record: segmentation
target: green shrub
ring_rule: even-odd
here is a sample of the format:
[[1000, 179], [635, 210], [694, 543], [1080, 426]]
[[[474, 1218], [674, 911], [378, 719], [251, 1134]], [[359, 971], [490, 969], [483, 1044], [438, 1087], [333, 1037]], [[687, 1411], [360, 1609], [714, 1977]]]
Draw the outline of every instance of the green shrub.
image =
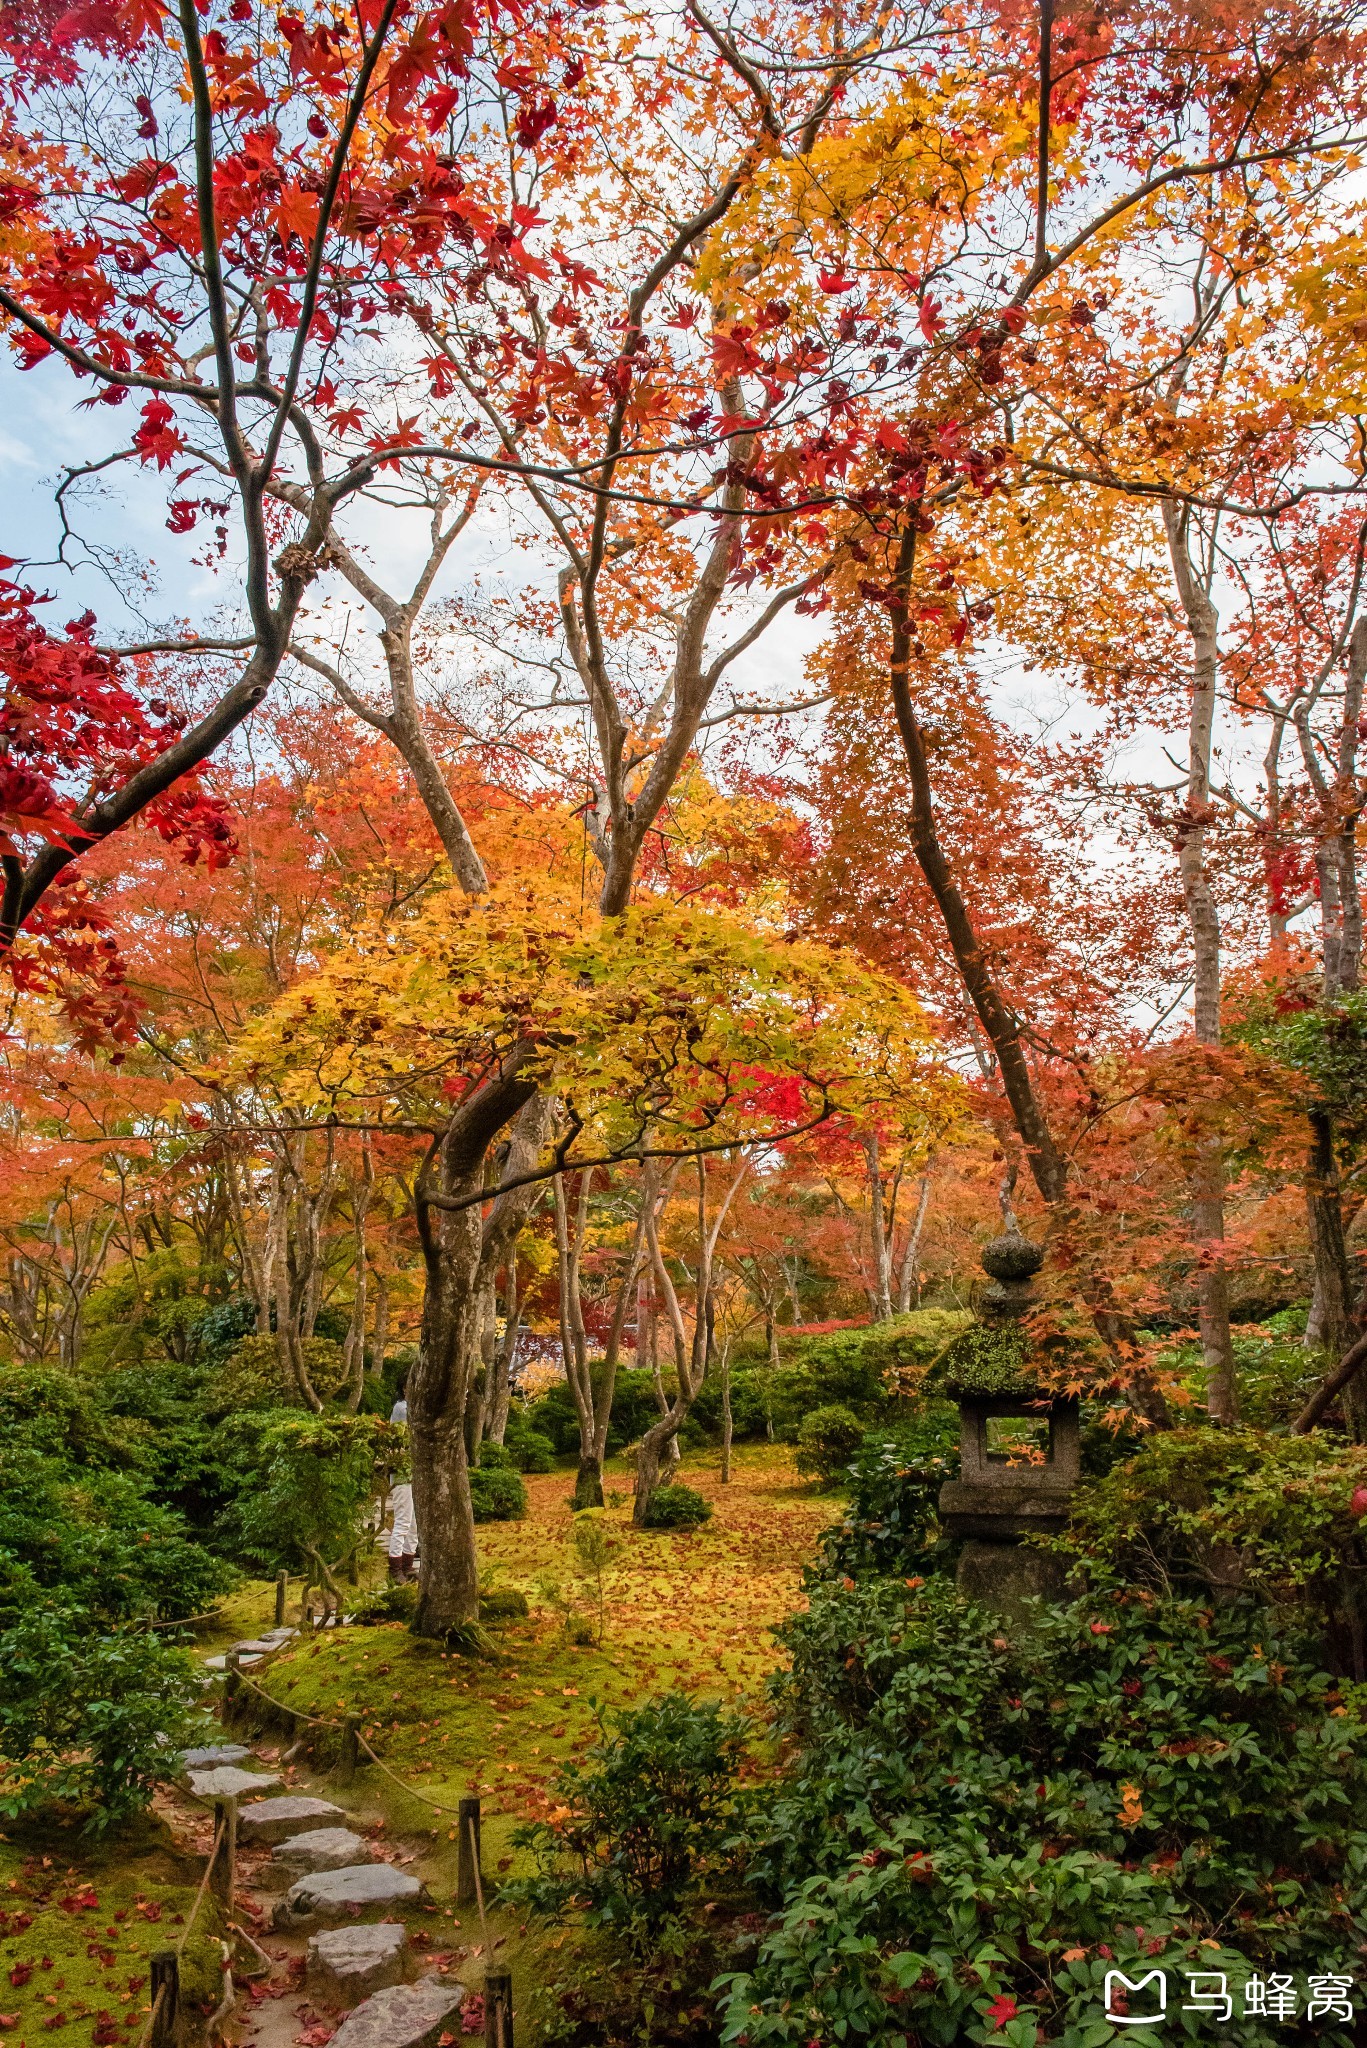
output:
[[66, 1466], [57, 1459], [6, 1447], [0, 1450], [0, 1623], [48, 1599], [86, 1609], [93, 1625], [141, 1618], [174, 1619], [204, 1611], [232, 1584], [233, 1571], [191, 1539], [179, 1514], [148, 1499], [148, 1488], [139, 1474]]
[[555, 1445], [550, 1438], [522, 1422], [510, 1418], [504, 1437], [504, 1446], [515, 1469], [525, 1474], [549, 1473], [555, 1469], [557, 1453]]
[[[238, 1412], [243, 1409], [299, 1405], [298, 1398], [282, 1367], [276, 1338], [272, 1335], [252, 1335], [242, 1338], [222, 1362], [211, 1383], [210, 1398], [221, 1413]], [[323, 1334], [302, 1341], [303, 1366], [316, 1393], [325, 1402], [340, 1393], [346, 1381], [346, 1368], [342, 1344]]]
[[340, 1564], [361, 1542], [363, 1520], [379, 1489], [385, 1464], [399, 1432], [373, 1416], [280, 1410], [235, 1418], [238, 1436], [249, 1469], [235, 1510], [243, 1550], [270, 1571], [307, 1565], [319, 1559], [330, 1568]]
[[515, 1463], [510, 1450], [504, 1445], [490, 1439], [480, 1443], [478, 1454], [478, 1464], [481, 1469], [515, 1469]]
[[[852, 1590], [838, 1582], [813, 1588], [809, 1610], [785, 1627], [793, 1668], [773, 1682], [780, 1727], [801, 1749], [771, 1805], [753, 1874], [781, 1913], [751, 1969], [727, 1982], [723, 2040], [755, 2045], [837, 2040], [985, 2041], [1095, 2043], [1106, 1968], [1226, 1971], [1236, 1988], [1251, 1971], [1351, 1972], [1367, 1927], [1367, 1755], [1359, 1694], [1322, 1674], [1305, 1635], [1280, 1630], [1264, 1610], [1108, 1590], [1041, 1612], [1018, 1630], [962, 1600], [942, 1577], [915, 1593], [886, 1580]], [[1269, 2048], [1280, 2030], [1248, 2019], [1238, 2040]], [[1351, 2030], [1325, 2025], [1322, 2038], [1348, 2043]]]
[[1201, 1593], [1247, 1592], [1282, 1605], [1301, 1605], [1333, 1626], [1349, 1627], [1349, 1607], [1361, 1565], [1361, 1516], [1352, 1503], [1360, 1488], [1367, 1487], [1367, 1449], [1313, 1434], [1298, 1438], [1250, 1428], [1192, 1428], [1158, 1432], [1136, 1456], [1078, 1492], [1068, 1537], [1069, 1546], [1106, 1570], [1160, 1589], [1170, 1584]]
[[543, 1950], [540, 2007], [545, 2039], [590, 2048], [698, 2048], [717, 2038], [708, 1987], [720, 1967], [753, 1950], [753, 1934], [740, 1909], [755, 1903], [741, 1889], [748, 1796], [740, 1785], [747, 1725], [715, 1705], [699, 1706], [677, 1692], [602, 1724], [602, 1739], [583, 1762], [565, 1766], [552, 1789], [551, 1818], [515, 1831], [513, 1845], [530, 1853], [535, 1873], [504, 1888], [503, 1898], [539, 1920], [575, 1929], [572, 1942], [554, 1941]]
[[865, 1434], [864, 1426], [849, 1408], [839, 1405], [829, 1405], [815, 1409], [804, 1418], [798, 1431], [797, 1469], [805, 1475], [812, 1476], [826, 1484], [835, 1480], [851, 1462]]
[[676, 1483], [656, 1488], [647, 1505], [643, 1525], [653, 1529], [688, 1529], [696, 1527], [710, 1519], [713, 1512], [711, 1504], [700, 1494], [685, 1485]]
[[607, 1928], [634, 1950], [649, 1949], [663, 1923], [677, 1916], [736, 1870], [732, 1843], [744, 1810], [738, 1777], [749, 1725], [715, 1704], [698, 1705], [681, 1692], [673, 1692], [600, 1724], [602, 1737], [582, 1762], [568, 1762], [555, 1780], [551, 1800], [564, 1817], [518, 1828], [512, 1842], [532, 1855], [536, 1875], [507, 1887], [504, 1895], [555, 1925], [577, 1918], [592, 1927]]
[[927, 1404], [913, 1420], [894, 1429], [870, 1432], [862, 1438], [853, 1460], [846, 1516], [822, 1538], [826, 1568], [841, 1575], [893, 1574], [899, 1577], [945, 1568], [956, 1549], [944, 1535], [937, 1517], [940, 1486], [959, 1474], [958, 1411], [945, 1403]]
[[89, 1808], [88, 1826], [104, 1828], [146, 1807], [158, 1782], [175, 1774], [178, 1751], [191, 1731], [200, 1696], [200, 1676], [190, 1655], [147, 1633], [95, 1633], [84, 1611], [67, 1606], [31, 1607], [0, 1634], [0, 1813], [11, 1819], [57, 1804]]
[[527, 1512], [528, 1498], [526, 1489], [518, 1473], [506, 1467], [482, 1465], [471, 1470], [469, 1477], [474, 1517], [475, 1522], [521, 1520]]

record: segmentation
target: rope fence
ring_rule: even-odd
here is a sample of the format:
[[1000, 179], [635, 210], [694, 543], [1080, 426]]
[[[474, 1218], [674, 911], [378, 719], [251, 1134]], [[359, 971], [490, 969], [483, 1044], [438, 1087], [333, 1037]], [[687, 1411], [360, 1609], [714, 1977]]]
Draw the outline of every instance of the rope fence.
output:
[[149, 1960], [153, 1996], [147, 2020], [137, 2042], [139, 2048], [170, 2048], [177, 2031], [180, 1996], [180, 1967], [185, 1950], [219, 1864], [222, 1850], [232, 1831], [228, 1816], [220, 1816], [194, 1902], [175, 1947], [155, 1954]]
[[254, 1693], [277, 1713], [291, 1718], [295, 1723], [341, 1731], [345, 1744], [351, 1736], [357, 1748], [364, 1751], [369, 1761], [411, 1797], [435, 1810], [461, 1821], [466, 1802], [454, 1807], [437, 1799], [400, 1777], [374, 1750], [370, 1743], [359, 1731], [359, 1716], [348, 1715], [340, 1719], [306, 1713], [277, 1699], [240, 1670], [236, 1674], [238, 1686]]
[[[481, 1864], [480, 1819], [481, 1801], [476, 1797], [463, 1798], [454, 1808], [400, 1777], [377, 1753], [361, 1731], [361, 1717], [347, 1713], [341, 1718], [307, 1713], [278, 1699], [240, 1669], [235, 1655], [230, 1653], [225, 1669], [224, 1704], [225, 1720], [241, 1690], [251, 1691], [276, 1714], [289, 1720], [293, 1728], [314, 1727], [339, 1731], [342, 1738], [341, 1768], [350, 1778], [361, 1754], [414, 1801], [457, 1820], [458, 1859], [456, 1904], [477, 1904], [486, 1958], [491, 1959]], [[486, 2048], [513, 2048], [512, 1975], [488, 1969], [486, 1961], [484, 1992]], [[158, 2038], [151, 2048], [169, 2048]], [[147, 2048], [146, 2036], [137, 2048]]]

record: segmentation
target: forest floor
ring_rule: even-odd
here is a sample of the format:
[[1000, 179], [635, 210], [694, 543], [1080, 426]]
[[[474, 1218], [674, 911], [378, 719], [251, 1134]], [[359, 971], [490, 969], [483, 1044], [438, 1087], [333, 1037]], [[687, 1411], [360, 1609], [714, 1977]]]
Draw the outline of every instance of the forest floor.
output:
[[[496, 1626], [491, 1655], [467, 1659], [414, 1639], [402, 1623], [350, 1627], [299, 1640], [249, 1675], [291, 1714], [318, 1717], [308, 1747], [286, 1769], [286, 1790], [323, 1795], [346, 1809], [386, 1855], [424, 1880], [435, 1906], [408, 1917], [421, 1947], [449, 1954], [451, 1971], [477, 1990], [490, 1953], [513, 1974], [519, 2025], [529, 2019], [543, 1935], [488, 1899], [485, 1913], [454, 1907], [457, 1799], [480, 1795], [486, 1885], [519, 1868], [512, 1831], [547, 1811], [557, 1768], [597, 1740], [600, 1716], [677, 1686], [700, 1698], [757, 1704], [781, 1653], [771, 1633], [801, 1602], [800, 1574], [839, 1503], [802, 1485], [784, 1447], [738, 1446], [731, 1485], [721, 1486], [716, 1453], [690, 1452], [681, 1477], [713, 1501], [714, 1518], [695, 1533], [633, 1531], [625, 1467], [609, 1468], [605, 1523], [611, 1547], [601, 1589], [580, 1572], [571, 1541], [573, 1472], [528, 1477], [528, 1517], [479, 1529], [487, 1587], [513, 1587], [528, 1595], [530, 1617]], [[0, 1986], [5, 2048], [38, 2048], [38, 2034], [56, 2035], [56, 2048], [136, 2042], [146, 2008], [145, 1962], [192, 1902], [202, 1860], [193, 1855], [207, 1819], [183, 1794], [168, 1791], [142, 1830], [96, 1847], [78, 1835], [0, 1839], [0, 1971], [20, 1971]], [[287, 2001], [300, 1989], [283, 1947], [279, 1987], [257, 2000], [242, 2031], [258, 2048], [321, 2047], [329, 2021]], [[272, 1625], [275, 1586], [248, 1581], [226, 1602], [214, 1628], [201, 1636], [202, 1655]], [[271, 1768], [285, 1728], [250, 1691], [248, 1712], [218, 1739], [252, 1742]], [[407, 1790], [369, 1763], [346, 1785], [337, 1767], [338, 1725], [355, 1714], [367, 1740]], [[602, 1628], [601, 1643], [572, 1644], [565, 1624], [573, 1617]], [[192, 1958], [206, 1969], [217, 1946], [197, 1929]], [[264, 1926], [271, 1901], [245, 1898], [245, 1911]], [[378, 1556], [364, 1578], [382, 1584], [385, 1566]]]

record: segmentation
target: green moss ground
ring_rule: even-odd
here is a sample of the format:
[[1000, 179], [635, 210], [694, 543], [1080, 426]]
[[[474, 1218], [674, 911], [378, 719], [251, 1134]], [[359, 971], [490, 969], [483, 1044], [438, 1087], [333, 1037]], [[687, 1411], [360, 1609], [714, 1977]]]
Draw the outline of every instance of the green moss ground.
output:
[[[486, 1583], [520, 1588], [532, 1606], [528, 1620], [498, 1627], [491, 1657], [467, 1659], [414, 1639], [402, 1624], [347, 1628], [298, 1643], [256, 1673], [267, 1691], [291, 1711], [335, 1720], [358, 1713], [373, 1748], [398, 1775], [446, 1807], [472, 1792], [483, 1799], [483, 1864], [490, 1886], [514, 1869], [513, 1829], [544, 1811], [559, 1763], [597, 1739], [597, 1709], [622, 1707], [677, 1685], [701, 1697], [757, 1702], [779, 1652], [770, 1632], [800, 1601], [800, 1571], [840, 1503], [799, 1483], [787, 1448], [744, 1446], [735, 1453], [733, 1484], [721, 1487], [715, 1453], [690, 1453], [682, 1476], [714, 1503], [714, 1519], [694, 1533], [632, 1531], [626, 1468], [610, 1470], [604, 1519], [614, 1546], [604, 1585], [604, 1641], [579, 1648], [566, 1639], [566, 1615], [598, 1620], [594, 1592], [578, 1574], [570, 1539], [572, 1471], [528, 1478], [529, 1514], [521, 1523], [483, 1525], [479, 1533]], [[76, 1833], [0, 1841], [0, 1967], [33, 1962], [33, 1975], [19, 1987], [0, 1979], [0, 2013], [16, 2022], [0, 2032], [0, 2048], [39, 2048], [48, 2031], [81, 2048], [137, 2043], [147, 2008], [147, 1955], [178, 1940], [202, 1870], [201, 1858], [177, 1852], [161, 1819], [101, 1844]], [[514, 1974], [520, 2038], [528, 2039], [539, 1955], [566, 1938], [529, 1933], [490, 1896], [485, 1926], [474, 1908], [455, 1910], [455, 1822], [369, 1765], [347, 1786], [338, 1781], [335, 1734], [321, 1729], [291, 1777], [291, 1789], [320, 1792], [369, 1822], [381, 1819], [390, 1848], [427, 1882], [437, 1909], [404, 1916], [428, 1951], [454, 1952], [460, 1976], [477, 1988], [490, 1947]], [[275, 1585], [251, 1580], [238, 1587], [197, 1641], [203, 1655], [272, 1625]], [[187, 1997], [212, 2000], [219, 1968], [212, 1918], [202, 1918], [186, 1952]], [[165, 1802], [183, 1843], [208, 1818], [175, 1794]], [[265, 1713], [224, 1737], [278, 1745], [281, 1731]], [[363, 1578], [379, 1583], [386, 1567], [378, 1556]], [[87, 1883], [98, 1905], [74, 1905]]]
[[[7, 2045], [35, 2048], [50, 2038], [58, 2048], [112, 2048], [115, 2042], [137, 2043], [149, 2009], [147, 1982], [150, 1955], [178, 1944], [196, 1896], [202, 1867], [199, 1859], [178, 1853], [166, 1825], [156, 1816], [108, 1841], [96, 1842], [73, 1826], [69, 1834], [49, 1826], [42, 1831], [12, 1827], [0, 1843], [0, 2016]], [[182, 1995], [191, 2003], [216, 2003], [221, 1966], [213, 1904], [208, 1901], [186, 1946], [182, 1964]]]
[[[677, 1685], [703, 1697], [757, 1703], [779, 1653], [770, 1631], [799, 1603], [800, 1571], [840, 1502], [800, 1484], [786, 1447], [746, 1447], [734, 1456], [732, 1485], [720, 1485], [716, 1454], [691, 1453], [683, 1476], [714, 1503], [714, 1519], [693, 1533], [632, 1531], [625, 1469], [609, 1471], [605, 1521], [615, 1544], [605, 1584], [606, 1628], [603, 1646], [577, 1647], [566, 1640], [563, 1609], [593, 1615], [591, 1591], [577, 1575], [570, 1543], [572, 1472], [528, 1478], [529, 1516], [521, 1523], [483, 1525], [480, 1540], [487, 1582], [523, 1589], [532, 1607], [528, 1621], [497, 1628], [494, 1659], [469, 1659], [417, 1641], [401, 1623], [329, 1632], [275, 1658], [261, 1675], [264, 1687], [289, 1710], [337, 1719], [355, 1712], [375, 1750], [398, 1775], [445, 1806], [476, 1792], [482, 1797], [483, 1867], [492, 1885], [519, 1866], [510, 1838], [518, 1825], [544, 1812], [557, 1766], [597, 1738], [596, 1709], [623, 1707]], [[488, 1943], [513, 1973], [520, 2027], [546, 1937], [528, 1933], [490, 1898], [485, 1929], [475, 1909], [453, 1910], [456, 1858], [454, 1816], [438, 1813], [369, 1766], [345, 1789], [328, 1775], [335, 1737], [320, 1730], [315, 1753], [318, 1790], [342, 1804], [384, 1814], [394, 1839], [420, 1850], [416, 1868], [440, 1903], [431, 1940], [473, 1951], [461, 1972], [478, 1985]], [[234, 1602], [235, 1633], [264, 1626], [273, 1589], [260, 1585]]]

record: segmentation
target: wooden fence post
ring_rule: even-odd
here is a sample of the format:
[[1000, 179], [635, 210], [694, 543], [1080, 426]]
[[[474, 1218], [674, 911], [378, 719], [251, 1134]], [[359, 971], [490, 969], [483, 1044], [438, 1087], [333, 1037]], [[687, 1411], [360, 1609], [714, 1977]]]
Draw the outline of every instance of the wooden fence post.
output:
[[458, 1803], [458, 1851], [456, 1901], [457, 1906], [475, 1905], [478, 1900], [481, 1848], [481, 1803], [479, 1797], [461, 1798]]
[[172, 2048], [178, 2038], [180, 1997], [179, 1959], [175, 1951], [167, 1949], [151, 1955], [149, 1984], [153, 2015], [149, 2048]]
[[287, 1574], [282, 1571], [277, 1576], [276, 1582], [274, 1623], [277, 1628], [284, 1626], [287, 1600]]
[[241, 1687], [240, 1672], [240, 1652], [234, 1647], [226, 1653], [222, 1708], [222, 1718], [226, 1725], [234, 1717], [239, 1700]]
[[214, 1801], [215, 1846], [211, 1853], [210, 1887], [223, 1905], [227, 1914], [231, 1916], [235, 1889], [236, 1865], [237, 1804], [236, 1797]]
[[359, 1740], [360, 1721], [358, 1716], [348, 1715], [343, 1722], [341, 1754], [341, 1770], [344, 1783], [351, 1783], [361, 1763]]
[[486, 2048], [513, 2048], [513, 2015], [511, 1974], [506, 1972], [486, 1973], [484, 1984], [485, 2038]]

